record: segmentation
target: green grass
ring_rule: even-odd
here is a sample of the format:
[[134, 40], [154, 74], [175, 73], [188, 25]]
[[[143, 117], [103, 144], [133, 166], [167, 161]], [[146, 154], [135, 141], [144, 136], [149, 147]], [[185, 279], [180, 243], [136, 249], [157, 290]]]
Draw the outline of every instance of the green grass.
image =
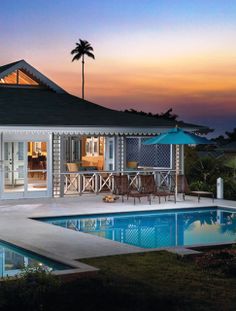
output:
[[[155, 310], [236, 310], [236, 279], [232, 278], [226, 278], [220, 275], [205, 272], [197, 268], [193, 261], [188, 261], [180, 259], [175, 255], [165, 252], [151, 252], [147, 253], [107, 257], [87, 260], [85, 262], [100, 268], [102, 270], [95, 279], [104, 286], [106, 283], [113, 300], [123, 303], [122, 310]], [[106, 292], [103, 287], [103, 295]], [[115, 306], [114, 310], [120, 310]]]
[[[222, 274], [214, 274], [203, 271], [196, 267], [193, 261], [180, 259], [176, 255], [165, 252], [151, 252], [147, 253], [115, 256], [83, 260], [85, 262], [101, 269], [96, 275], [75, 280], [64, 284], [52, 291], [43, 300], [39, 309], [39, 305], [27, 309], [27, 299], [24, 298], [21, 303], [14, 301], [16, 309], [10, 310], [18, 310], [22, 308], [25, 310], [64, 310], [68, 311], [73, 310], [107, 310], [111, 311], [121, 310], [128, 311], [164, 310], [168, 311], [175, 310], [183, 311], [188, 310], [194, 311], [209, 310], [236, 310], [236, 279], [223, 276]], [[14, 292], [12, 297], [16, 297], [16, 292]]]

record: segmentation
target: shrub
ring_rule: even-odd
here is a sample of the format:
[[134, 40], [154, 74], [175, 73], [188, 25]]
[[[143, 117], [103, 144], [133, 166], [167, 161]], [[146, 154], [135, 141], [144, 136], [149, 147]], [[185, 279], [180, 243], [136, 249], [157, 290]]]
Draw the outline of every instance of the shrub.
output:
[[231, 177], [232, 178], [228, 177], [224, 177], [224, 197], [227, 199], [231, 200], [235, 200], [236, 198], [236, 183], [235, 179]]
[[195, 181], [190, 184], [190, 190], [195, 191], [208, 191], [216, 193], [215, 192], [215, 185], [213, 185], [197, 180], [199, 181]]
[[11, 310], [19, 309], [17, 310], [44, 310], [45, 305], [52, 294], [56, 293], [56, 292], [60, 286], [59, 280], [50, 272], [41, 267], [37, 267], [33, 268], [25, 268], [19, 276], [15, 280], [7, 279], [1, 283], [0, 288], [0, 309], [2, 310], [6, 309]]
[[222, 250], [213, 250], [206, 253], [196, 258], [195, 262], [196, 262], [197, 266], [204, 270], [214, 271], [223, 273], [232, 276], [236, 276], [236, 249], [224, 249]]

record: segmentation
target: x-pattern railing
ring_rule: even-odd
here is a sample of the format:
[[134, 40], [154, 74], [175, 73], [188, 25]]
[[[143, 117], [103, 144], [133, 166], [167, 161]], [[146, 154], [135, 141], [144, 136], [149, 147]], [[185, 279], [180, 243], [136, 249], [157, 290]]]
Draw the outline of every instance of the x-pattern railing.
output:
[[106, 188], [112, 192], [114, 189], [114, 184], [112, 176], [113, 176], [113, 173], [103, 174], [101, 172], [99, 180], [100, 181], [99, 186], [98, 192], [100, 192], [104, 189]]
[[156, 182], [159, 187], [167, 187], [170, 189], [175, 186], [175, 170], [130, 170], [128, 171], [101, 171], [71, 172], [61, 173], [61, 175], [64, 180], [64, 195], [72, 194], [95, 193], [97, 194], [101, 192], [112, 192], [114, 188], [114, 180], [113, 176], [119, 174], [125, 174], [128, 176], [130, 189], [131, 188], [138, 190], [140, 189], [140, 180], [139, 176], [143, 174], [154, 174]]

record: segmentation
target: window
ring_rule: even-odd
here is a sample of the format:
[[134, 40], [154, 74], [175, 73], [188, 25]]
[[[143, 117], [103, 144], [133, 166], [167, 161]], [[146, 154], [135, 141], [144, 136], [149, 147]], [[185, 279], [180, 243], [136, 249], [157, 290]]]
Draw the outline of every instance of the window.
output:
[[91, 138], [86, 138], [86, 156], [98, 156], [99, 154], [98, 145], [99, 147], [99, 141], [98, 137], [89, 137]]
[[113, 141], [109, 141], [109, 159], [113, 159]]
[[0, 84], [11, 84], [26, 85], [30, 85], [35, 86], [40, 84], [27, 73], [22, 70], [17, 70], [0, 79]]

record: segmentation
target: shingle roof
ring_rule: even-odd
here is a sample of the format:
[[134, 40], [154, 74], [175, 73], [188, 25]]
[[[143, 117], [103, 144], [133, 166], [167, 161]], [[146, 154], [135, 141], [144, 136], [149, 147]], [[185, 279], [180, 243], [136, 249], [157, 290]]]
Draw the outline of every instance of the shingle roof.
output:
[[[71, 95], [67, 93], [61, 94], [49, 90], [43, 89], [11, 88], [3, 87], [0, 90], [0, 125], [12, 125], [55, 126], [95, 126], [112, 127], [116, 126], [135, 127], [173, 127], [177, 123], [172, 121], [141, 116], [109, 109]], [[203, 129], [207, 128], [191, 124], [182, 123], [180, 126]]]
[[[150, 117], [121, 112], [106, 108], [74, 96], [69, 94], [25, 61], [21, 60], [0, 67], [0, 76], [10, 72], [14, 70], [22, 68], [33, 75], [50, 88], [24, 87], [15, 87], [7, 85], [0, 85], [0, 125], [43, 126], [67, 126], [84, 127], [88, 126], [101, 127], [114, 127], [157, 128], [166, 127], [170, 128], [175, 126], [176, 122], [160, 118], [158, 119]], [[201, 126], [178, 122], [179, 126], [192, 129], [205, 130], [209, 128]]]
[[5, 71], [6, 70], [10, 68], [18, 63], [19, 63], [23, 60], [19, 60], [19, 61], [14, 62], [1, 66], [0, 67], [0, 73]]

